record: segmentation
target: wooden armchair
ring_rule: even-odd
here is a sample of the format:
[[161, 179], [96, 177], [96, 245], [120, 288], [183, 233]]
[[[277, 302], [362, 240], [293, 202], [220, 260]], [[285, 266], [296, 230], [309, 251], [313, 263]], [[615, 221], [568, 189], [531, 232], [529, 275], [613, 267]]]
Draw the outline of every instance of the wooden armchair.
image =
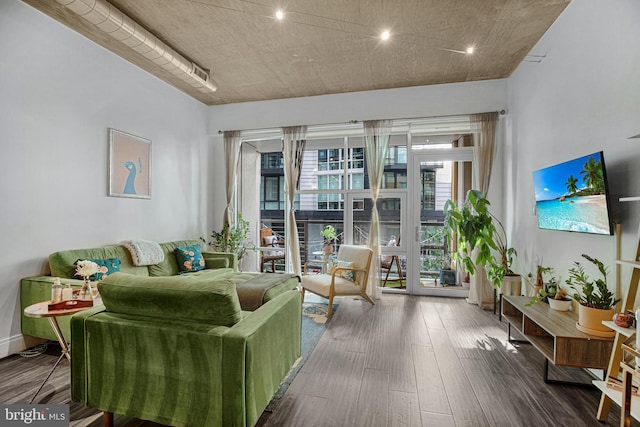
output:
[[306, 275], [307, 265], [305, 262], [304, 273], [301, 279], [302, 295], [304, 300], [304, 292], [308, 291], [320, 296], [329, 299], [327, 317], [332, 316], [332, 310], [333, 300], [335, 296], [356, 295], [361, 297], [372, 304], [375, 302], [366, 294], [367, 283], [372, 260], [373, 252], [370, 248], [362, 246], [343, 245], [340, 246], [334, 266], [330, 269], [328, 274], [324, 274]]
[[[386, 272], [383, 282], [382, 286], [385, 287], [388, 281], [391, 282], [400, 282], [400, 288], [405, 288], [405, 285], [403, 284], [404, 278], [401, 261], [398, 255], [388, 255], [381, 257], [380, 265], [382, 273]], [[400, 242], [400, 237], [396, 240], [392, 235], [392, 238], [386, 246], [394, 247], [398, 246]], [[395, 264], [398, 278], [389, 278], [389, 275], [393, 268], [394, 262]]]
[[[278, 250], [261, 250], [260, 272], [264, 272], [265, 263], [271, 263], [271, 272], [276, 272], [275, 265], [276, 267], [276, 261], [285, 260], [285, 252], [282, 247]], [[279, 240], [271, 228], [262, 228], [260, 231], [260, 247], [272, 247], [277, 248], [284, 244], [284, 240]]]

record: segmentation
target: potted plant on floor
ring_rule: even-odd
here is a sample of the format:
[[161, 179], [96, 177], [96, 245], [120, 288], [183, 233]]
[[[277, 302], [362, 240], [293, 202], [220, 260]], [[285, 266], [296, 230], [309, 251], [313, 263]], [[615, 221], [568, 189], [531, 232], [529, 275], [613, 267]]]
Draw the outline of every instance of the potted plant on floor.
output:
[[[517, 279], [517, 289], [511, 289], [510, 293], [520, 294], [521, 277], [512, 271], [511, 265], [517, 250], [507, 245], [505, 229], [501, 223], [488, 209], [490, 203], [481, 192], [474, 190], [469, 190], [462, 205], [457, 205], [450, 199], [445, 204], [444, 209], [445, 217], [444, 224], [450, 246], [455, 234], [458, 239], [458, 248], [453, 259], [460, 261], [466, 271], [475, 275], [476, 266], [483, 266], [487, 272], [487, 277], [494, 287], [500, 287], [504, 277], [512, 276]], [[500, 257], [498, 260], [493, 254], [496, 250]]]
[[590, 334], [602, 337], [612, 337], [616, 333], [602, 324], [602, 320], [611, 320], [613, 317], [615, 304], [619, 301], [609, 289], [607, 285], [607, 269], [602, 262], [585, 254], [581, 256], [595, 265], [603, 277], [595, 280], [591, 280], [586, 273], [583, 266], [580, 262], [574, 262], [574, 267], [569, 270], [570, 277], [566, 282], [570, 287], [576, 291], [572, 296], [579, 304], [578, 314], [579, 318], [578, 322], [576, 326], [580, 331]]

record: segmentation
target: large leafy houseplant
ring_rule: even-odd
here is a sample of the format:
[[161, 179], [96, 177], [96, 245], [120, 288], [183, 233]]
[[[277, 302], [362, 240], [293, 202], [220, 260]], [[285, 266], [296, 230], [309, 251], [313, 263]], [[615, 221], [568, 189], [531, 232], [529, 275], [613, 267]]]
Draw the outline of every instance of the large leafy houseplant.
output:
[[574, 267], [569, 269], [570, 278], [565, 281], [575, 292], [572, 297], [581, 305], [588, 307], [605, 310], [611, 309], [620, 300], [615, 298], [615, 294], [610, 291], [607, 285], [607, 279], [608, 271], [602, 262], [585, 254], [581, 256], [595, 265], [603, 277], [595, 280], [591, 280], [585, 271], [583, 265], [579, 262], [574, 262]]
[[[464, 203], [458, 206], [451, 199], [446, 202], [444, 208], [445, 217], [444, 224], [450, 244], [456, 235], [458, 239], [458, 248], [453, 258], [461, 262], [465, 270], [471, 274], [475, 274], [476, 266], [484, 266], [488, 278], [494, 287], [499, 287], [505, 275], [512, 274], [511, 264], [516, 253], [514, 248], [508, 247], [506, 239], [506, 233], [502, 224], [489, 210], [490, 203], [479, 190], [469, 190], [466, 195]], [[500, 254], [500, 259], [495, 258], [493, 250]], [[474, 259], [472, 255], [473, 249], [478, 249]]]
[[239, 263], [248, 251], [256, 247], [247, 239], [250, 227], [249, 222], [244, 220], [241, 214], [238, 214], [237, 220], [235, 224], [225, 223], [220, 231], [212, 231], [210, 238], [212, 239], [208, 241], [201, 237], [200, 239], [215, 251], [219, 252], [236, 253]]

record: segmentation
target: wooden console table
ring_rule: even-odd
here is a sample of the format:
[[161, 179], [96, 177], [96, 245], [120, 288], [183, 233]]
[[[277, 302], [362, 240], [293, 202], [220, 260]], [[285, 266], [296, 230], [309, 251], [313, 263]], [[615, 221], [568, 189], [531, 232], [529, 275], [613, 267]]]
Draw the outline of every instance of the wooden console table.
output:
[[511, 326], [517, 330], [538, 350], [545, 356], [545, 362], [544, 379], [546, 383], [556, 383], [576, 385], [584, 385], [580, 383], [564, 382], [548, 379], [548, 365], [549, 361], [555, 365], [579, 368], [592, 368], [606, 370], [613, 345], [613, 338], [602, 338], [582, 333], [576, 329], [577, 314], [568, 311], [562, 312], [551, 309], [548, 304], [539, 302], [531, 306], [526, 306], [532, 298], [523, 296], [503, 296], [501, 302], [502, 316], [507, 319], [509, 326], [508, 337], [511, 342]]

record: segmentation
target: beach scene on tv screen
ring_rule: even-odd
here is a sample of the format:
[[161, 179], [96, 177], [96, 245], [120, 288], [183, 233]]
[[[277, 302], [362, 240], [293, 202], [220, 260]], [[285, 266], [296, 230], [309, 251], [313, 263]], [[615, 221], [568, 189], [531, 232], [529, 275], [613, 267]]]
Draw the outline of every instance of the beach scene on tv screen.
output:
[[582, 232], [601, 234], [610, 234], [610, 226], [607, 203], [605, 173], [601, 152], [579, 158], [533, 172], [537, 214], [539, 227], [545, 229]]

